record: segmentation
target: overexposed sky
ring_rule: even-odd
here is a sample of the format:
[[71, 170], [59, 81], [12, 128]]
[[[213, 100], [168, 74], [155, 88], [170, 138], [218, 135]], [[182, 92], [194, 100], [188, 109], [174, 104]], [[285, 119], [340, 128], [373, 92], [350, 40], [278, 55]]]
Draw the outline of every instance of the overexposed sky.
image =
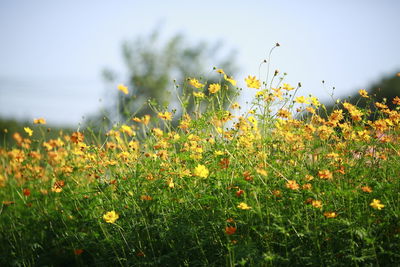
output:
[[[0, 116], [22, 118], [46, 117], [50, 123], [77, 125], [84, 115], [98, 110], [104, 103], [98, 100], [105, 96], [106, 85], [102, 82], [101, 72], [103, 68], [109, 67], [123, 74], [125, 70], [122, 60], [121, 45], [124, 40], [132, 40], [139, 35], [148, 35], [157, 25], [162, 25], [162, 34], [165, 39], [177, 33], [183, 33], [191, 43], [223, 41], [227, 50], [234, 48], [237, 52], [236, 59], [241, 71], [236, 78], [244, 87], [244, 76], [257, 75], [260, 62], [265, 59], [271, 47], [277, 42], [282, 45], [273, 52], [271, 69], [289, 73], [286, 80], [294, 85], [301, 81], [303, 86], [299, 94], [306, 95], [310, 93], [327, 100], [332, 87], [336, 87], [335, 96], [340, 97], [352, 94], [352, 90], [364, 88], [384, 75], [400, 71], [399, 33], [400, 25], [400, 0], [335, 0], [223, 1], [141, 1], [71, 0], [67, 1], [47, 0], [1, 0], [0, 5]], [[124, 82], [124, 75], [120, 75], [121, 82]], [[321, 80], [327, 81], [323, 87]]]

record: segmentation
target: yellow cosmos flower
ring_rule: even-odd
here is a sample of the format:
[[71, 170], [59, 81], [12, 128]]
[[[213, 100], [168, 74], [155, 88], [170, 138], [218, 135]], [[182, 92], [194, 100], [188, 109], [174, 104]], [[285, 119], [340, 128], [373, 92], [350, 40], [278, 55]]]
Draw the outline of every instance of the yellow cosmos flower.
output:
[[248, 210], [252, 208], [246, 204], [247, 203], [242, 202], [236, 207], [243, 210]]
[[382, 204], [381, 205], [381, 201], [377, 199], [373, 199], [373, 200], [370, 204], [370, 205], [372, 208], [380, 210], [386, 206]]
[[214, 152], [215, 157], [216, 156], [220, 156], [226, 154], [222, 151], [218, 150]]
[[120, 132], [128, 134], [130, 136], [136, 135], [135, 134], [131, 127], [129, 126], [124, 124], [124, 125], [121, 126], [120, 131]]
[[104, 221], [108, 223], [114, 223], [119, 217], [119, 216], [115, 211], [112, 211], [105, 213], [103, 216]]
[[207, 178], [209, 174], [209, 171], [206, 166], [199, 164], [194, 170], [193, 174], [195, 175], [193, 176], [197, 176], [203, 178]]
[[37, 118], [39, 119], [34, 119], [33, 123], [36, 124], [46, 124], [46, 120], [43, 118]]
[[234, 86], [236, 86], [237, 82], [232, 78], [234, 77], [230, 77], [225, 74], [224, 75], [224, 79], [229, 82]]
[[309, 104], [309, 101], [303, 96], [299, 96], [301, 97], [296, 97], [295, 101], [296, 103], [300, 103], [300, 104], [302, 103]]
[[368, 93], [366, 90], [362, 89], [361, 89], [357, 92], [359, 92], [360, 96], [365, 98], [369, 98]]
[[208, 89], [209, 92], [213, 94], [217, 93], [221, 88], [220, 84], [211, 84]]
[[324, 212], [324, 214], [323, 215], [327, 218], [334, 218], [338, 216], [339, 215], [335, 212]]
[[245, 81], [248, 87], [251, 88], [260, 89], [261, 85], [260, 81], [255, 77], [257, 76], [251, 76], [249, 75], [246, 79], [245, 77]]
[[241, 108], [238, 102], [234, 102], [231, 106], [232, 109], [240, 109]]
[[204, 98], [205, 96], [206, 95], [202, 92], [193, 92], [194, 97], [200, 98]]
[[32, 136], [33, 132], [29, 127], [24, 127], [24, 131], [30, 136]]
[[190, 85], [194, 87], [199, 89], [200, 88], [204, 87], [204, 84], [201, 84], [197, 79], [193, 78], [192, 78], [188, 80]]
[[128, 87], [122, 84], [118, 84], [117, 89], [124, 93], [126, 96], [129, 92], [128, 91]]
[[225, 74], [224, 70], [222, 69], [216, 69], [216, 72], [220, 74]]
[[282, 89], [289, 91], [296, 89], [295, 88], [291, 86], [291, 85], [287, 83], [283, 83], [283, 85]]
[[171, 121], [172, 119], [172, 113], [166, 111], [166, 112], [163, 113], [161, 112], [158, 113], [158, 117], [164, 120]]

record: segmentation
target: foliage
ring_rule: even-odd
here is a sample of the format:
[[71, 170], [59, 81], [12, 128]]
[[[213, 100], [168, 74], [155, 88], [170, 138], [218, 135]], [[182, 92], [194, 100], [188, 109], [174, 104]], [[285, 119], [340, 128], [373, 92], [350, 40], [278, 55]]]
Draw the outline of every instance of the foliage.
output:
[[[89, 143], [83, 133], [62, 134], [56, 139], [33, 139], [28, 132], [21, 134], [15, 147], [0, 150], [0, 243], [2, 254], [0, 266], [48, 265], [143, 266], [226, 266], [247, 265], [252, 266], [287, 265], [302, 266], [369, 265], [392, 266], [400, 262], [399, 188], [400, 156], [400, 111], [378, 105], [375, 122], [368, 120], [369, 111], [349, 104], [324, 119], [320, 115], [322, 107], [315, 97], [296, 96], [298, 89], [284, 82], [276, 71], [273, 82], [261, 82], [254, 76], [246, 77], [246, 90], [258, 90], [251, 109], [242, 111], [233, 99], [228, 111], [221, 105], [210, 105], [206, 111], [199, 108], [203, 102], [218, 103], [227, 89], [222, 88], [202, 97], [190, 94], [196, 113], [179, 116], [177, 127], [172, 125], [172, 112], [159, 109], [153, 123], [143, 116], [118, 126], [106, 133], [107, 142]], [[193, 80], [181, 86], [193, 88], [197, 94], [207, 91], [209, 86]], [[235, 90], [241, 91], [228, 76], [220, 70], [216, 73]], [[304, 110], [312, 115], [303, 120], [294, 118]], [[35, 131], [39, 131], [42, 125], [30, 126]]]

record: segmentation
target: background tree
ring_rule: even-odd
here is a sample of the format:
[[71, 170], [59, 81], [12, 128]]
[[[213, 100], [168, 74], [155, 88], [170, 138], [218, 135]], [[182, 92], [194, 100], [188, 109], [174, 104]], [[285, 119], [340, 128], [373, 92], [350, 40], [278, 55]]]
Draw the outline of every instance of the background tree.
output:
[[[154, 115], [154, 112], [149, 105], [149, 101], [165, 107], [169, 102], [176, 111], [175, 118], [179, 118], [182, 112], [181, 105], [177, 102], [176, 94], [182, 96], [184, 87], [191, 96], [191, 86], [183, 86], [187, 81], [187, 77], [195, 77], [201, 79], [202, 83], [208, 84], [218, 82], [223, 86], [227, 83], [224, 79], [219, 79], [219, 75], [213, 70], [213, 66], [223, 69], [229, 75], [234, 75], [237, 71], [237, 67], [234, 62], [234, 52], [221, 50], [222, 46], [220, 42], [209, 44], [202, 42], [193, 45], [188, 43], [183, 35], [177, 34], [162, 43], [159, 30], [155, 30], [152, 34], [146, 37], [141, 36], [132, 41], [127, 41], [123, 43], [122, 50], [124, 62], [127, 69], [127, 79], [117, 80], [116, 72], [110, 69], [104, 70], [103, 76], [108, 83], [108, 87], [116, 88], [116, 84], [125, 82], [129, 89], [129, 95], [118, 93], [116, 89], [107, 89], [115, 94], [111, 97], [113, 101], [101, 116], [108, 122], [125, 121], [134, 116]], [[193, 98], [188, 98], [185, 103], [187, 113], [193, 111]], [[227, 102], [223, 98], [224, 106]], [[231, 89], [228, 94], [233, 94]]]
[[[400, 96], [400, 72], [397, 72], [384, 76], [378, 81], [369, 86], [366, 90], [371, 97], [372, 97], [373, 101], [369, 98], [362, 98], [358, 92], [358, 90], [352, 95], [347, 98], [346, 101], [359, 107], [371, 110], [373, 114], [376, 109], [375, 102], [384, 102], [391, 109], [395, 109], [397, 105], [393, 104], [392, 101], [396, 96]], [[328, 114], [337, 107], [332, 104], [326, 105], [326, 107]], [[371, 115], [370, 119], [373, 119], [373, 115]]]

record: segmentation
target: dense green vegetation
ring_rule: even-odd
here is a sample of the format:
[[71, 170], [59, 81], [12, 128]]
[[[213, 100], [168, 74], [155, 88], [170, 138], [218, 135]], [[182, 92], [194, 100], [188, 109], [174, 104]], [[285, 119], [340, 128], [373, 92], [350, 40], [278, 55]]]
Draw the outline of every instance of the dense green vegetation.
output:
[[[128, 117], [125, 123], [115, 125], [109, 132], [93, 134], [88, 128], [85, 132], [62, 133], [56, 137], [47, 137], [45, 124], [26, 125], [14, 139], [15, 145], [0, 149], [0, 266], [118, 265], [127, 266], [308, 266], [362, 266], [366, 265], [393, 266], [400, 263], [399, 188], [400, 158], [399, 129], [400, 125], [399, 98], [387, 99], [396, 105], [391, 109], [384, 103], [377, 102], [363, 90], [359, 96], [377, 107], [374, 111], [347, 103], [324, 118], [320, 116], [326, 111], [315, 97], [296, 96], [300, 91], [288, 84], [275, 71], [274, 82], [262, 82], [252, 75], [245, 78], [244, 90], [257, 90], [251, 110], [242, 110], [221, 83], [227, 83], [231, 90], [241, 91], [235, 80], [219, 68], [214, 72], [221, 82], [210, 84], [203, 80], [191, 78], [181, 86], [190, 88], [185, 96], [194, 102], [194, 110], [176, 117], [177, 125], [172, 124], [174, 112], [162, 106], [152, 106], [155, 116]], [[229, 100], [229, 110], [225, 110], [221, 98]], [[202, 103], [211, 103], [205, 111], [201, 107]], [[121, 94], [130, 88], [120, 86]], [[374, 121], [367, 119], [374, 112]], [[305, 111], [311, 115], [301, 118]]]

